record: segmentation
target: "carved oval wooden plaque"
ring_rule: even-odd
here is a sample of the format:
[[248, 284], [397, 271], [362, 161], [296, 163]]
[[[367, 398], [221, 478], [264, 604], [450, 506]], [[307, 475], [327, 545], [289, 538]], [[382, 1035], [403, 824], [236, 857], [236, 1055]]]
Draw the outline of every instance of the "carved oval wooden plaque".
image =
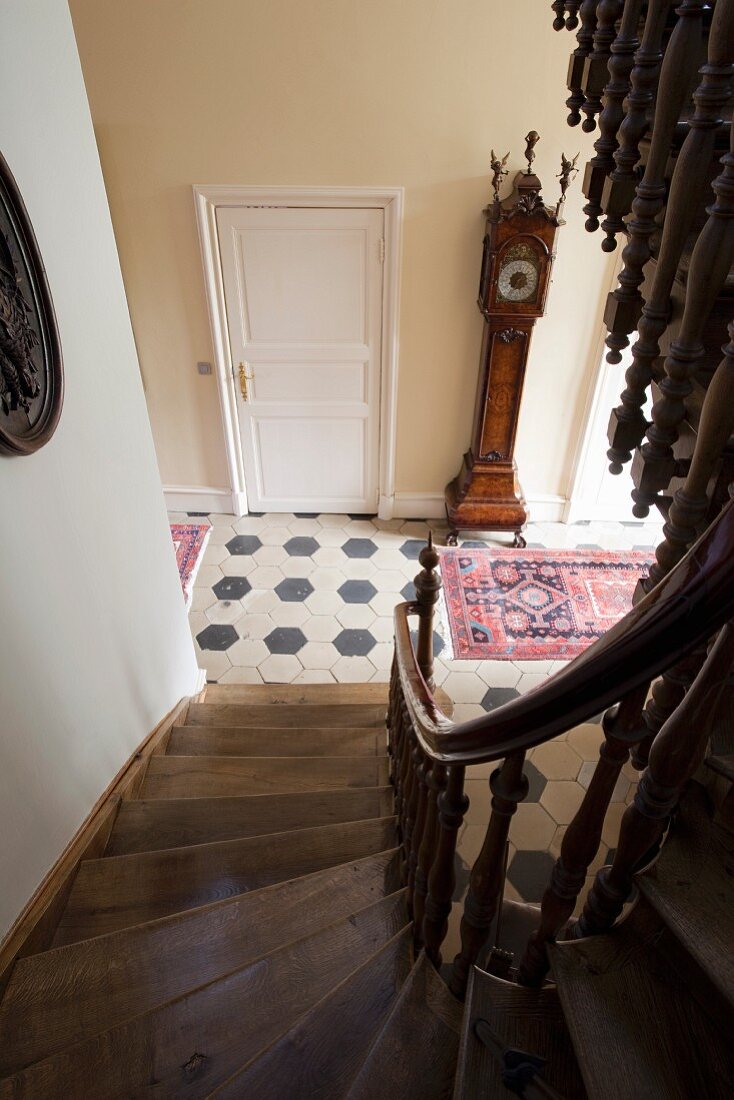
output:
[[63, 373], [60, 340], [52, 301], [43, 264], [31, 223], [15, 180], [4, 158], [0, 155], [0, 454], [25, 455], [33, 453], [49, 440], [57, 425], [63, 401]]

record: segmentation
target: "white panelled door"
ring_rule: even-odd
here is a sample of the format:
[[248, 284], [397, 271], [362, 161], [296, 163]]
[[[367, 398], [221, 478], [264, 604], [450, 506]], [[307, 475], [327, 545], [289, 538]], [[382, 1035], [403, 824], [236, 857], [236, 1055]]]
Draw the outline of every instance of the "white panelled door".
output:
[[249, 509], [257, 511], [348, 512], [376, 512], [378, 485], [384, 215], [382, 209], [218, 207], [217, 217], [231, 355], [238, 398], [238, 412]]

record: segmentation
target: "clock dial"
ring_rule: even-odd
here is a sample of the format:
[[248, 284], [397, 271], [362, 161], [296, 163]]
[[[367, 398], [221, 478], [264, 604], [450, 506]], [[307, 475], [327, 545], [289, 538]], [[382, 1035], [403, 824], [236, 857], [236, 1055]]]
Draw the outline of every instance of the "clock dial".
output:
[[537, 293], [539, 277], [539, 263], [537, 254], [528, 244], [519, 244], [508, 249], [502, 260], [497, 280], [497, 300], [518, 303], [534, 301]]

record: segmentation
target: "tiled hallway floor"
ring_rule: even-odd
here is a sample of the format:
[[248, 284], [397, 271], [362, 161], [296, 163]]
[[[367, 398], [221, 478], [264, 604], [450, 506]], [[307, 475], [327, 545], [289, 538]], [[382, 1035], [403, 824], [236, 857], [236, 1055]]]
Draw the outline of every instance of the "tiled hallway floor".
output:
[[[417, 557], [427, 537], [428, 525], [421, 521], [391, 521], [336, 515], [268, 514], [237, 519], [225, 514], [194, 519], [212, 524], [212, 531], [193, 594], [190, 619], [199, 661], [209, 680], [224, 683], [304, 683], [387, 681], [392, 657], [392, 609], [413, 592], [412, 580], [420, 568]], [[602, 733], [596, 720], [528, 753], [529, 797], [512, 820], [507, 895], [518, 900], [538, 901], [541, 896], [565, 830], [580, 802], [597, 759]], [[436, 621], [436, 681], [455, 703], [454, 718], [459, 721], [474, 717], [536, 686], [564, 662], [453, 661], [442, 658], [442, 626]], [[526, 533], [529, 546], [617, 549], [650, 548], [659, 540], [659, 525], [606, 523], [574, 525], [531, 523]], [[487, 781], [492, 765], [467, 770], [467, 791], [471, 804], [460, 838], [457, 894], [465, 892], [470, 867], [481, 846], [489, 813], [490, 796]], [[628, 765], [619, 781], [607, 819], [602, 848], [592, 870], [603, 864], [616, 842], [620, 818], [634, 791], [637, 773]], [[439, 521], [431, 521], [435, 539], [443, 543], [446, 529]], [[194, 517], [172, 512], [171, 522], [190, 522]], [[509, 545], [506, 535], [482, 544]]]

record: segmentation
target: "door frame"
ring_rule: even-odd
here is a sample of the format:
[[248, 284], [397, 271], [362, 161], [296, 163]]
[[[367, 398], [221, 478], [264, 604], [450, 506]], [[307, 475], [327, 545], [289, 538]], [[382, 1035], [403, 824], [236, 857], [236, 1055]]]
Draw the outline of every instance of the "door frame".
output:
[[221, 260], [216, 220], [217, 207], [278, 207], [367, 208], [383, 210], [385, 247], [382, 300], [382, 347], [380, 381], [379, 499], [378, 514], [381, 519], [392, 519], [394, 509], [398, 367], [398, 328], [404, 188], [308, 187], [229, 185], [198, 185], [192, 185], [201, 252], [227, 460], [230, 478], [232, 509], [237, 517], [248, 513], [248, 507], [240, 433], [236, 387], [230, 350]]

